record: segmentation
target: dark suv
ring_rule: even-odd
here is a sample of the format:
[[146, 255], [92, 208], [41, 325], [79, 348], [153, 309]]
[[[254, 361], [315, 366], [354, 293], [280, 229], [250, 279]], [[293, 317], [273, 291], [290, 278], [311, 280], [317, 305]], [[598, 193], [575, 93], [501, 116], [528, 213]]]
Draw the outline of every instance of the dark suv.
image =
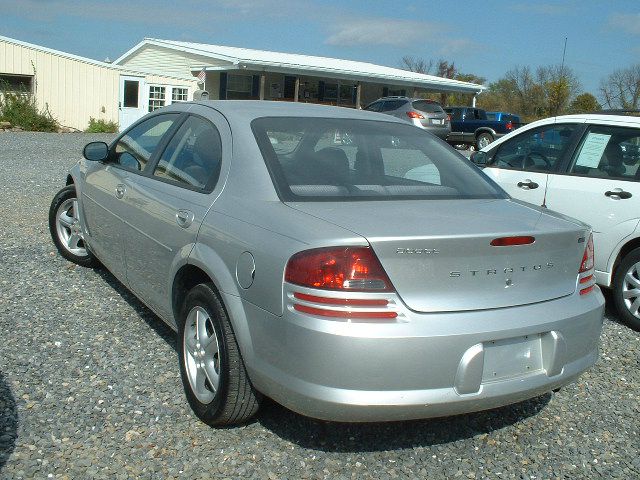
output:
[[431, 100], [396, 96], [382, 97], [364, 108], [366, 110], [384, 113], [403, 119], [444, 139], [446, 139], [451, 130], [449, 118], [439, 103]]

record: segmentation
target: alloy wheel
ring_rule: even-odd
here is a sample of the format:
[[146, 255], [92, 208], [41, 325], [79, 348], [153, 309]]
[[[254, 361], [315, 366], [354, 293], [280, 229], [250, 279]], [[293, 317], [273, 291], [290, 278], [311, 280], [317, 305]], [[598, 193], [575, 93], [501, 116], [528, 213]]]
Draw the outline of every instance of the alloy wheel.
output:
[[186, 319], [183, 338], [184, 363], [191, 389], [200, 403], [207, 404], [213, 400], [220, 386], [220, 356], [219, 341], [212, 321], [206, 310], [199, 306], [195, 306], [190, 311]]
[[56, 232], [62, 246], [70, 253], [77, 256], [83, 257], [88, 255], [84, 242], [84, 238], [78, 215], [78, 202], [76, 198], [69, 198], [61, 204], [56, 213]]
[[640, 318], [640, 262], [639, 262], [632, 265], [626, 273], [623, 280], [622, 289], [622, 296], [625, 305], [631, 314], [637, 318]]

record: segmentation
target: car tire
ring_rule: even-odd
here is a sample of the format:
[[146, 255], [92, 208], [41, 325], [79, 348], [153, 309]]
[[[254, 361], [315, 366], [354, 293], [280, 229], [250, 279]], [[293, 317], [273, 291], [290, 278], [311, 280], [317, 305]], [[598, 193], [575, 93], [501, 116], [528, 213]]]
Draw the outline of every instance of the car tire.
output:
[[477, 150], [480, 150], [485, 147], [492, 143], [494, 139], [492, 135], [488, 133], [484, 132], [486, 133], [480, 133], [476, 138], [476, 144]]
[[85, 267], [96, 267], [99, 263], [95, 257], [85, 244], [79, 217], [77, 195], [74, 185], [68, 185], [57, 193], [54, 197], [50, 206], [49, 213], [49, 228], [52, 239], [59, 253], [66, 259], [72, 262]]
[[243, 423], [250, 419], [258, 410], [262, 395], [253, 388], [247, 373], [234, 332], [223, 304], [213, 285], [206, 282], [196, 286], [189, 291], [183, 303], [178, 323], [178, 355], [182, 382], [188, 402], [197, 417], [210, 426], [223, 426]]
[[[637, 307], [640, 306], [640, 247], [628, 253], [622, 260], [616, 269], [613, 280], [613, 294], [614, 304], [621, 320], [630, 327], [636, 330], [640, 331], [640, 312]], [[633, 294], [636, 289], [637, 296]]]

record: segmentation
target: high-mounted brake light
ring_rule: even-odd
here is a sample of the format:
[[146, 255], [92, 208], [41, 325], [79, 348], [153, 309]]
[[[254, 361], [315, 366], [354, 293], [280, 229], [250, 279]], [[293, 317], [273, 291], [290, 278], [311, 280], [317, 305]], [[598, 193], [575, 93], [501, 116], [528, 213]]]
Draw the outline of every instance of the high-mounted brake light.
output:
[[371, 291], [375, 292], [388, 291], [393, 291], [393, 287], [386, 273], [371, 248], [367, 247], [331, 247], [307, 250], [293, 255], [287, 264], [284, 277], [287, 282], [311, 288], [334, 290], [359, 291]]
[[408, 111], [407, 114], [409, 118], [416, 119], [424, 119], [424, 116], [419, 113], [415, 111]]
[[595, 278], [593, 273], [589, 273], [594, 269], [594, 252], [593, 237], [591, 233], [586, 245], [579, 271], [579, 275], [587, 273], [589, 274], [579, 278], [579, 285], [584, 288], [580, 288], [580, 295], [586, 295], [595, 289]]
[[492, 240], [490, 243], [491, 246], [509, 246], [526, 245], [531, 244], [535, 242], [535, 237], [531, 236], [512, 236], [510, 237], [500, 237]]

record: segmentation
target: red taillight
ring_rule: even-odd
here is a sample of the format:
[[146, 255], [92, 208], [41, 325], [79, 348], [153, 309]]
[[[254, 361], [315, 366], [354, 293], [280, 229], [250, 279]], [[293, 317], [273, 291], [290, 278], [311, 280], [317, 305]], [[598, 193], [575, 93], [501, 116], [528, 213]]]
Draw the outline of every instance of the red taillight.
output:
[[407, 114], [409, 118], [416, 119], [424, 119], [424, 116], [419, 113], [415, 111], [408, 111]]
[[287, 282], [312, 288], [335, 290], [362, 291], [393, 291], [393, 286], [378, 259], [370, 247], [331, 247], [308, 250], [298, 253], [291, 257], [286, 267], [285, 278]]
[[531, 236], [513, 236], [511, 237], [502, 237], [494, 239], [490, 242], [490, 246], [509, 246], [524, 245], [531, 244], [535, 242], [535, 237]]
[[506, 123], [505, 127], [508, 131], [509, 130], [513, 129], [513, 124], [512, 122], [507, 122], [509, 123]]
[[[579, 271], [579, 274], [588, 273], [594, 268], [594, 253], [593, 236], [590, 235], [586, 245]], [[579, 278], [579, 286], [586, 286], [579, 291], [580, 295], [585, 295], [591, 292], [595, 287], [595, 279], [593, 273], [592, 273]]]
[[588, 271], [594, 268], [594, 251], [593, 238], [591, 234], [586, 245], [579, 271], [579, 273], [583, 273]]
[[296, 292], [294, 294], [294, 298], [310, 302], [338, 306], [360, 306], [364, 307], [383, 306], [387, 306], [389, 302], [385, 299], [356, 299], [348, 298], [322, 297]]
[[397, 312], [391, 311], [346, 311], [323, 309], [297, 304], [292, 307], [297, 311], [313, 315], [335, 318], [356, 319], [393, 319], [398, 317]]

